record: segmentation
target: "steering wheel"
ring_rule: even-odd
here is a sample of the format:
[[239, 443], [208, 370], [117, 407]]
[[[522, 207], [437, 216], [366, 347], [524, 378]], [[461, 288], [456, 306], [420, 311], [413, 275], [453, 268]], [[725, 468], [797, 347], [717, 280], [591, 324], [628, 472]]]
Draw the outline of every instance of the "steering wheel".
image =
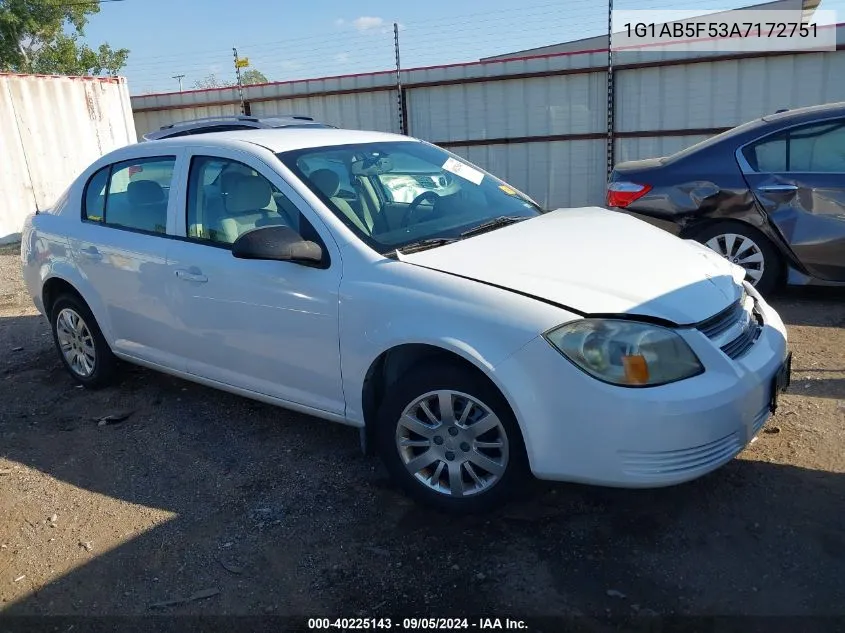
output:
[[433, 205], [441, 197], [433, 191], [429, 190], [419, 195], [411, 202], [406, 211], [402, 221], [402, 227], [408, 227], [411, 223], [411, 222], [421, 203], [428, 199], [431, 199]]

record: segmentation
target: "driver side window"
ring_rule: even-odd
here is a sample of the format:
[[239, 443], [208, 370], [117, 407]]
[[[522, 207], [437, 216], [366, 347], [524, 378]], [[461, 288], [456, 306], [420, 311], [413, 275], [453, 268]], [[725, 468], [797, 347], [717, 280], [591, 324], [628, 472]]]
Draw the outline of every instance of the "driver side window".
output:
[[286, 225], [304, 237], [314, 232], [294, 204], [266, 178], [247, 165], [227, 158], [204, 156], [195, 156], [191, 162], [188, 191], [187, 212], [187, 236], [197, 240], [223, 245], [231, 245], [241, 235], [249, 230], [263, 226]]

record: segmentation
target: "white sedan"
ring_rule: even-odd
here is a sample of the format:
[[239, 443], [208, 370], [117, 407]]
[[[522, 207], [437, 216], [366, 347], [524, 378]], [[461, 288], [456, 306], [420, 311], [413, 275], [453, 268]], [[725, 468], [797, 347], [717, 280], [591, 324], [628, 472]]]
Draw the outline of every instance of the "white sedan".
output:
[[527, 196], [488, 173], [429, 143], [390, 134], [330, 129], [287, 129], [228, 132], [156, 141], [121, 148], [89, 166], [52, 208], [27, 219], [22, 246], [23, 275], [35, 306], [49, 319], [61, 360], [77, 381], [93, 388], [109, 383], [122, 359], [207, 385], [360, 428], [363, 443], [376, 446], [392, 476], [415, 498], [449, 511], [476, 511], [502, 502], [529, 472], [540, 478], [625, 487], [660, 487], [696, 478], [731, 460], [760, 430], [790, 378], [786, 334], [779, 316], [743, 278], [743, 271], [705, 248], [623, 215], [595, 207], [545, 212]]

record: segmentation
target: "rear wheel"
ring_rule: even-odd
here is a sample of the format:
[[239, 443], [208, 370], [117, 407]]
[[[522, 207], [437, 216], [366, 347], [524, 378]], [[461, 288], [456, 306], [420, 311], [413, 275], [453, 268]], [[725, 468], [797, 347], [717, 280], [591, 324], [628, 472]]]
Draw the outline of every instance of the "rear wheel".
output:
[[757, 229], [739, 222], [719, 222], [708, 226], [694, 235], [694, 239], [721, 255], [726, 259], [744, 268], [746, 272], [746, 280], [750, 283], [762, 294], [769, 294], [780, 282], [783, 265], [779, 254], [769, 239]]
[[109, 384], [115, 377], [117, 369], [117, 360], [109, 347], [88, 306], [78, 297], [72, 294], [66, 294], [59, 297], [53, 305], [50, 318], [54, 341], [61, 360], [72, 377], [78, 382], [88, 387], [97, 388]]
[[390, 388], [379, 410], [375, 439], [381, 456], [392, 476], [406, 492], [416, 500], [447, 512], [464, 513], [484, 511], [504, 503], [527, 472], [525, 453], [520, 431], [509, 406], [499, 391], [482, 376], [457, 364], [437, 361], [423, 364], [409, 372]]

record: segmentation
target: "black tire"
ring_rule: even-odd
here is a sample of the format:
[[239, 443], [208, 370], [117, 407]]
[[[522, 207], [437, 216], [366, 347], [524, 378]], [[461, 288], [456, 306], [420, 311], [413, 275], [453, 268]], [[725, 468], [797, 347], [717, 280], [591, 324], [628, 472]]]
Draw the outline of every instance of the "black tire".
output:
[[[114, 381], [117, 375], [117, 360], [104, 337], [92, 313], [84, 301], [74, 294], [64, 294], [59, 297], [53, 305], [50, 316], [50, 321], [53, 338], [59, 358], [74, 380], [88, 388], [96, 389], [106, 386]], [[87, 375], [83, 375], [72, 366], [61, 349], [58, 319], [64, 310], [71, 310], [81, 317], [93, 341], [93, 370]]]
[[757, 229], [743, 222], [729, 221], [721, 221], [709, 225], [694, 234], [693, 239], [705, 245], [711, 240], [720, 236], [730, 234], [740, 235], [752, 241], [759, 249], [763, 257], [763, 274], [755, 284], [749, 276], [745, 278], [754, 285], [755, 289], [763, 295], [769, 294], [780, 285], [783, 275], [783, 261], [779, 252], [770, 239]]
[[[502, 505], [526, 478], [529, 471], [522, 435], [513, 413], [499, 390], [482, 375], [457, 363], [440, 360], [432, 360], [421, 364], [411, 370], [390, 386], [377, 414], [374, 440], [380, 456], [394, 480], [413, 499], [437, 510], [453, 514], [481, 513]], [[400, 420], [405, 409], [425, 394], [440, 390], [448, 390], [465, 394], [482, 404], [500, 420], [501, 424], [495, 431], [498, 435], [503, 429], [506, 437], [507, 453], [503, 474], [487, 488], [463, 497], [456, 497], [439, 492], [416, 478], [406, 467], [396, 441]], [[456, 446], [454, 450], [464, 457], [477, 450], [474, 444], [465, 454]], [[458, 466], [459, 471], [466, 474], [469, 485], [475, 486], [464, 466]], [[445, 447], [438, 447], [445, 451], [452, 439], [457, 442], [460, 438], [447, 438]], [[440, 459], [448, 470], [449, 465]], [[456, 463], [462, 460], [458, 457]]]

